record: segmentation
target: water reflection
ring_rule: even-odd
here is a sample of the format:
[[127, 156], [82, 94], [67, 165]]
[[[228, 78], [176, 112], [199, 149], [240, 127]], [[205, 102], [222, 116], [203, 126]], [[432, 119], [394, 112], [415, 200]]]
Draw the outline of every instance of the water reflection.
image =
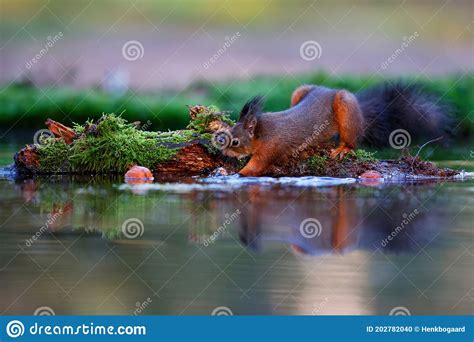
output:
[[[76, 183], [67, 178], [57, 178], [57, 182], [43, 179], [28, 179], [15, 185], [25, 203], [40, 208], [49, 233], [57, 233], [65, 227], [93, 232], [98, 232], [111, 239], [123, 238], [122, 223], [133, 213], [159, 226], [178, 224], [184, 216], [188, 222], [188, 240], [194, 242], [208, 244], [224, 239], [235, 229], [242, 244], [254, 251], [261, 251], [267, 241], [278, 241], [288, 245], [296, 253], [316, 256], [328, 253], [346, 253], [356, 249], [374, 250], [379, 249], [384, 252], [415, 252], [436, 236], [445, 225], [445, 217], [438, 215], [429, 199], [435, 192], [437, 184], [428, 182], [390, 186], [371, 190], [359, 185], [350, 186], [344, 185], [307, 189], [276, 186], [249, 185], [236, 189], [234, 183], [230, 194], [227, 187], [204, 192], [206, 185], [198, 183], [164, 184], [165, 192], [160, 190], [153, 193], [142, 185], [122, 186], [113, 186], [114, 180], [101, 179], [86, 183]], [[157, 236], [158, 231], [147, 231], [147, 237]], [[421, 187], [424, 191], [418, 192], [415, 187]], [[156, 189], [164, 189], [162, 184]]]
[[[470, 222], [473, 216], [472, 202], [472, 181], [448, 183], [426, 182], [362, 185], [346, 180], [341, 185], [319, 186], [328, 179], [316, 180], [317, 186], [302, 185], [307, 180], [257, 183], [247, 179], [241, 185], [237, 181], [182, 179], [179, 185], [166, 182], [142, 186], [124, 186], [121, 179], [68, 177], [51, 177], [13, 181], [0, 181], [1, 193], [0, 266], [1, 288], [5, 294], [0, 301], [2, 312], [26, 314], [43, 304], [54, 307], [59, 314], [75, 313], [132, 314], [143, 302], [148, 303], [144, 314], [209, 314], [213, 308], [222, 305], [232, 307], [235, 314], [386, 314], [394, 306], [410, 303], [415, 314], [458, 314], [473, 310], [466, 294], [472, 287], [472, 272], [468, 271], [472, 245]], [[131, 219], [139, 221], [144, 229], [131, 238], [124, 233], [124, 223]], [[443, 271], [449, 267], [449, 276], [457, 279], [455, 284], [447, 283]]]
[[[416, 252], [436, 235], [445, 227], [444, 218], [433, 211], [429, 203], [422, 204], [423, 199], [413, 195], [407, 188], [394, 189], [392, 193], [375, 191], [376, 197], [363, 197], [361, 188], [340, 186], [323, 189], [316, 194], [298, 199], [298, 205], [288, 205], [288, 196], [276, 197], [269, 196], [269, 190], [263, 191], [257, 186], [249, 189], [247, 193], [248, 205], [244, 206], [244, 212], [239, 229], [239, 235], [241, 242], [254, 250], [260, 250], [267, 241], [279, 241], [289, 245], [295, 253], [310, 255], [320, 255], [333, 252], [344, 253], [357, 249], [374, 250], [379, 249], [384, 252]], [[394, 201], [389, 195], [398, 197], [400, 201]]]

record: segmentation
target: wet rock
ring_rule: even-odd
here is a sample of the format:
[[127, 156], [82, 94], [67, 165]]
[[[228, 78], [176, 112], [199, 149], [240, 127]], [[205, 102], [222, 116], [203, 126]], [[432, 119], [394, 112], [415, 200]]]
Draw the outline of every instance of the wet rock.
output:
[[379, 179], [383, 178], [382, 174], [380, 172], [373, 170], [367, 170], [359, 176], [359, 178], [364, 179]]
[[229, 175], [228, 171], [224, 168], [222, 167], [218, 167], [211, 172], [210, 177], [228, 176]]
[[367, 170], [360, 175], [359, 178], [361, 180], [361, 184], [368, 186], [377, 186], [384, 182], [384, 178], [382, 174], [379, 172], [375, 170]]
[[129, 184], [135, 184], [150, 183], [152, 182], [154, 178], [152, 173], [148, 168], [136, 165], [129, 169], [125, 175], [125, 181]]

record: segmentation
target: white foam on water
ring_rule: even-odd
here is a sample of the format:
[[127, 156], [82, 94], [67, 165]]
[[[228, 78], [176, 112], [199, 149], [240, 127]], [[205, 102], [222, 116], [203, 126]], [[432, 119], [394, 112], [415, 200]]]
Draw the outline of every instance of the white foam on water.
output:
[[128, 190], [144, 192], [151, 191], [163, 191], [179, 193], [183, 193], [195, 191], [233, 191], [240, 188], [251, 185], [268, 186], [268, 187], [279, 186], [314, 188], [318, 187], [339, 185], [356, 183], [356, 179], [352, 178], [313, 177], [315, 176], [301, 177], [282, 177], [278, 178], [266, 177], [251, 177], [225, 176], [223, 177], [212, 177], [200, 179], [196, 179], [196, 183], [163, 183], [141, 184], [132, 185], [128, 184], [121, 184], [118, 190]]
[[474, 172], [467, 172], [463, 171], [453, 177], [456, 179], [474, 179]]

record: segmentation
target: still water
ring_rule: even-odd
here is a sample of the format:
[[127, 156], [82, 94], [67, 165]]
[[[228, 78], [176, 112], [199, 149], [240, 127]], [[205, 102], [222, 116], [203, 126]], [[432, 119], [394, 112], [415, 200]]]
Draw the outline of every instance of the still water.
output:
[[350, 179], [341, 180], [322, 178], [287, 179], [238, 179], [231, 177], [208, 179], [184, 179], [177, 182], [163, 181], [145, 185], [127, 185], [120, 179], [61, 177], [46, 177], [25, 180], [0, 179], [0, 311], [4, 314], [31, 314], [39, 307], [48, 307], [58, 315], [75, 314], [207, 315], [214, 311], [236, 315], [387, 314], [394, 308], [416, 315], [441, 314], [456, 315], [473, 313], [474, 283], [473, 262], [474, 180], [363, 184]]

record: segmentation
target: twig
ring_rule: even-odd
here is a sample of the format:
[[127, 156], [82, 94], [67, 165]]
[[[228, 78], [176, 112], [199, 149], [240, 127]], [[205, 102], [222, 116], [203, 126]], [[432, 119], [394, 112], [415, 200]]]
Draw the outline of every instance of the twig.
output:
[[424, 147], [430, 143], [437, 141], [442, 139], [444, 137], [438, 137], [438, 138], [430, 140], [422, 145], [420, 147], [413, 159], [411, 166], [412, 170], [412, 173], [415, 173], [414, 168], [414, 163], [418, 157], [421, 151]]

